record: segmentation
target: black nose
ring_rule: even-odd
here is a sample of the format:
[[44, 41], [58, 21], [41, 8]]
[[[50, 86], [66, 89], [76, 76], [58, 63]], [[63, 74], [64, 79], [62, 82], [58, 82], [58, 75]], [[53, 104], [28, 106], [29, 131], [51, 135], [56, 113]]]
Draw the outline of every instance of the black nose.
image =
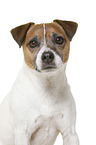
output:
[[50, 51], [46, 51], [48, 52], [44, 52], [42, 55], [42, 60], [43, 62], [49, 64], [50, 62], [51, 64], [54, 59], [54, 54]]

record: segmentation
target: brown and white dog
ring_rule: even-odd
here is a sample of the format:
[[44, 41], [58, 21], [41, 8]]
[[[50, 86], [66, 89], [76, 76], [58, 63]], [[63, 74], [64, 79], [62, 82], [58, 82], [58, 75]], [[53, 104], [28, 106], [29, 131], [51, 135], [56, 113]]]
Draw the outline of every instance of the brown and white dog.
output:
[[54, 20], [53, 23], [35, 25], [34, 23], [30, 23], [17, 27], [11, 31], [13, 37], [19, 45], [20, 47], [23, 46], [24, 56], [24, 64], [18, 75], [16, 80], [11, 90], [0, 106], [0, 145], [53, 145], [59, 132], [62, 134], [64, 145], [77, 145], [79, 144], [77, 135], [75, 129], [75, 120], [76, 114], [75, 107], [75, 103], [71, 93], [70, 88], [67, 82], [65, 71], [66, 66], [69, 54], [70, 42], [76, 31], [77, 27], [77, 23], [68, 21]]

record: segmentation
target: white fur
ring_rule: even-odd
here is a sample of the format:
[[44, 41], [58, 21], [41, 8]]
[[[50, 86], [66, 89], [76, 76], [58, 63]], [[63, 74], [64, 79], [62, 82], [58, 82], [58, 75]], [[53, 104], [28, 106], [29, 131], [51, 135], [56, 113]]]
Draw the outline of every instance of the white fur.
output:
[[44, 32], [44, 44], [46, 44], [46, 37], [45, 34], [46, 36], [46, 31], [45, 24], [43, 24]]
[[[53, 72], [47, 72], [49, 73], [44, 72], [40, 73], [35, 71], [35, 70], [30, 69], [25, 63], [23, 67], [19, 73], [17, 78], [10, 92], [3, 102], [0, 107], [0, 145], [49, 145], [53, 145], [56, 138], [60, 131], [62, 135], [64, 140], [64, 145], [74, 145], [78, 145], [78, 138], [75, 131], [75, 107], [74, 100], [70, 91], [70, 88], [67, 82], [65, 72], [65, 68], [66, 64], [59, 69]], [[30, 137], [33, 135], [33, 138]]]

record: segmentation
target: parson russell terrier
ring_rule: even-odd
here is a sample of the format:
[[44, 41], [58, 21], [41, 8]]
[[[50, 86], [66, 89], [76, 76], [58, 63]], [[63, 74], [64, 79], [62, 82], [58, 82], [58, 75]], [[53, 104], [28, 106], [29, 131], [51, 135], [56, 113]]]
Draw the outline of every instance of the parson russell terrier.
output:
[[0, 106], [0, 145], [53, 145], [59, 132], [62, 134], [63, 140], [64, 145], [78, 145], [79, 143], [77, 134], [75, 130], [75, 119], [76, 115], [75, 108], [75, 103], [71, 93], [70, 88], [67, 82], [65, 71], [66, 66], [69, 54], [70, 42], [77, 29], [77, 23], [69, 21], [54, 20], [53, 23], [35, 25], [34, 23], [29, 23], [15, 28], [11, 30], [12, 35], [21, 48], [23, 45], [24, 57], [24, 63], [11, 90]]

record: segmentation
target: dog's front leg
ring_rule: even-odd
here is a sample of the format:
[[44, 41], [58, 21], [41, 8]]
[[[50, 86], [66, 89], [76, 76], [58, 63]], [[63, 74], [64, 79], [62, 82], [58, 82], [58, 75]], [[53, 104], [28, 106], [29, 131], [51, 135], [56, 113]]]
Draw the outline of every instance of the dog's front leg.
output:
[[15, 136], [15, 145], [30, 145], [30, 138], [28, 133], [27, 130], [19, 128], [16, 128], [14, 132]]
[[64, 132], [62, 133], [63, 139], [63, 144], [66, 145], [79, 145], [79, 141], [76, 131], [75, 132], [75, 127], [73, 126], [68, 127], [65, 131], [64, 129]]

